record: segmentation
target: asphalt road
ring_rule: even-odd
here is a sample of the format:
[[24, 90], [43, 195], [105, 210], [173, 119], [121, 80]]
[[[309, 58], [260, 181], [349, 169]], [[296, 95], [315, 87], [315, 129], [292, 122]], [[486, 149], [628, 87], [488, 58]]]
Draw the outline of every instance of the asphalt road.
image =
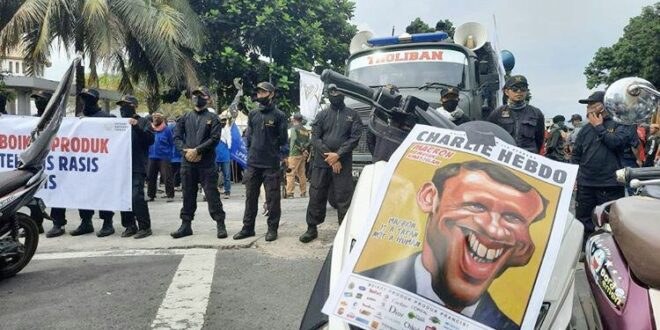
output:
[[[35, 260], [16, 277], [0, 282], [0, 329], [149, 329], [154, 322], [183, 256], [153, 256], [104, 257], [85, 257], [50, 260]], [[219, 250], [215, 256], [215, 265], [203, 329], [297, 329], [322, 261], [314, 258], [285, 259], [261, 252], [256, 249]]]

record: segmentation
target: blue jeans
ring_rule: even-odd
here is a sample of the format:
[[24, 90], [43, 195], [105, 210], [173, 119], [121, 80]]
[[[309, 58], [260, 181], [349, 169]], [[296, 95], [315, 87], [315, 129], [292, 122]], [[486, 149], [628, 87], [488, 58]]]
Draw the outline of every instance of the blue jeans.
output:
[[228, 160], [227, 162], [223, 162], [217, 163], [218, 165], [219, 170], [223, 175], [223, 180], [224, 192], [228, 194], [230, 193], [231, 189], [231, 170], [230, 163]]

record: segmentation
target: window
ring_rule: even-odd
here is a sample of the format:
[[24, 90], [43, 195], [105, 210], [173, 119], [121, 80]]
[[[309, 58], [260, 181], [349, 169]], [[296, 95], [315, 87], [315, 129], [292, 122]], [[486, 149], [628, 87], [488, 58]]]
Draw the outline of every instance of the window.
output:
[[9, 61], [9, 73], [12, 73], [13, 71], [13, 62], [11, 61]]

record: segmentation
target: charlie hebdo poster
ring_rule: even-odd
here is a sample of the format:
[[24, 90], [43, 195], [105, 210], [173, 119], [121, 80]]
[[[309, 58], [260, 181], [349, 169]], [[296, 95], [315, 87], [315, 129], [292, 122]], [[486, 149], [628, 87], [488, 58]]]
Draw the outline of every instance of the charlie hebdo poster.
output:
[[555, 263], [567, 217], [572, 190], [577, 171], [577, 166], [552, 161], [497, 140], [493, 146], [470, 144], [464, 132], [417, 125], [390, 160], [381, 186], [370, 209], [369, 215], [339, 279], [338, 290], [333, 290], [323, 309], [324, 313], [339, 317], [354, 325], [367, 329], [533, 329]]

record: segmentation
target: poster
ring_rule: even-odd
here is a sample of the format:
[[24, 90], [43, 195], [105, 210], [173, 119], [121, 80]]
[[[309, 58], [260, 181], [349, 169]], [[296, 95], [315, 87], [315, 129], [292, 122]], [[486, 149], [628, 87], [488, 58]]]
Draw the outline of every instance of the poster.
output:
[[322, 311], [365, 329], [531, 329], [535, 324], [557, 255], [566, 223], [577, 166], [555, 162], [497, 140], [494, 145], [471, 144], [464, 132], [417, 125], [391, 158], [385, 171], [385, 176], [361, 233], [338, 280], [338, 290], [333, 290]]
[[[121, 211], [130, 211], [132, 206], [131, 201], [131, 168], [132, 164], [131, 143], [131, 129], [127, 119], [115, 118], [83, 118], [65, 117], [56, 136], [53, 140], [50, 152], [45, 163], [47, 177], [42, 188], [36, 195], [49, 207]], [[3, 116], [0, 119], [0, 171], [12, 170], [18, 165], [20, 153], [27, 147], [30, 133], [37, 124], [39, 117]]]

